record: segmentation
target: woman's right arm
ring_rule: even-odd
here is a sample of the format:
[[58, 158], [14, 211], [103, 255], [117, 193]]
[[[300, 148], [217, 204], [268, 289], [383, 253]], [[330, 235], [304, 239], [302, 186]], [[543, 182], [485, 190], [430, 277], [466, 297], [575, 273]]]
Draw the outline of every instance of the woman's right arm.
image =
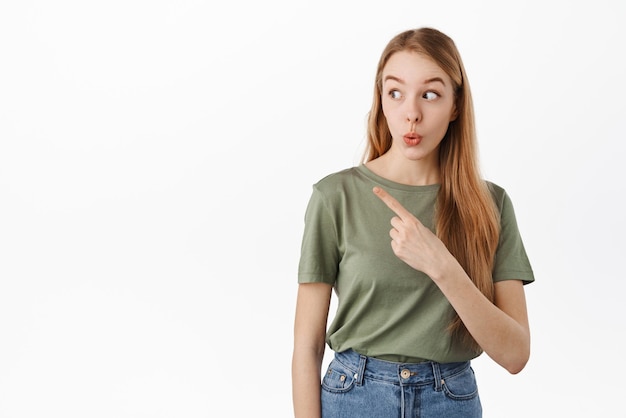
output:
[[294, 331], [294, 344], [292, 362], [292, 389], [295, 418], [321, 418], [321, 400], [320, 396], [321, 384], [321, 369], [325, 347], [325, 335], [332, 291], [332, 286], [324, 283], [307, 283], [299, 284], [297, 298]]

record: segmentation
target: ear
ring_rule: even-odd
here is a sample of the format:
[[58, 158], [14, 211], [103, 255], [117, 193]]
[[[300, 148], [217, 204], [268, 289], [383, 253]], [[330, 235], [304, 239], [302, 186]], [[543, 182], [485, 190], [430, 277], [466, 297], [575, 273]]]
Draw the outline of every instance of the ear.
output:
[[452, 112], [451, 110], [450, 118], [449, 122], [452, 122], [456, 120], [458, 116], [458, 109], [456, 103], [456, 101], [453, 105]]

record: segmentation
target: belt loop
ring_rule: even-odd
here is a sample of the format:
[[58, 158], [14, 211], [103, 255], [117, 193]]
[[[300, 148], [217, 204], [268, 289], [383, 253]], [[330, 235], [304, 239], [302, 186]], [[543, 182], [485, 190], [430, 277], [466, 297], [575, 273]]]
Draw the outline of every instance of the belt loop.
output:
[[433, 370], [434, 379], [435, 387], [435, 391], [439, 392], [440, 391], [442, 390], [443, 378], [442, 380], [441, 373], [440, 364], [436, 362], [431, 362], [431, 363]]
[[360, 359], [358, 368], [357, 373], [354, 377], [356, 381], [357, 386], [361, 386], [363, 382], [364, 375], [367, 358], [366, 356], [362, 355], [360, 355]]

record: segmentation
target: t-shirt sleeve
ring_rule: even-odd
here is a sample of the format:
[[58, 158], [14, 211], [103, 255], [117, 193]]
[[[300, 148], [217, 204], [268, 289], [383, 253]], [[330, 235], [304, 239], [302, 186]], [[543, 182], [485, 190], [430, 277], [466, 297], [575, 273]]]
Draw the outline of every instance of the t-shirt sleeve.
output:
[[500, 198], [499, 204], [501, 213], [501, 229], [498, 247], [496, 252], [493, 275], [493, 282], [508, 280], [522, 280], [523, 284], [528, 284], [534, 281], [534, 274], [525, 249], [518, 227], [512, 202], [507, 193], [504, 191]]
[[328, 203], [325, 197], [315, 186], [305, 213], [305, 221], [298, 272], [298, 283], [327, 283], [333, 285], [336, 279], [340, 257], [336, 224], [335, 218], [330, 210]]

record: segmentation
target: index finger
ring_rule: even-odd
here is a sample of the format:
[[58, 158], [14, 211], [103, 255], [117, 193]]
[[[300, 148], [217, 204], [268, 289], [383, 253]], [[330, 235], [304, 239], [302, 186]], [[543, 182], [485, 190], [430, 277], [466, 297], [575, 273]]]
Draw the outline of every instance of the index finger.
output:
[[415, 217], [406, 209], [392, 196], [383, 189], [379, 187], [374, 187], [373, 190], [374, 194], [378, 197], [402, 220], [407, 220]]

